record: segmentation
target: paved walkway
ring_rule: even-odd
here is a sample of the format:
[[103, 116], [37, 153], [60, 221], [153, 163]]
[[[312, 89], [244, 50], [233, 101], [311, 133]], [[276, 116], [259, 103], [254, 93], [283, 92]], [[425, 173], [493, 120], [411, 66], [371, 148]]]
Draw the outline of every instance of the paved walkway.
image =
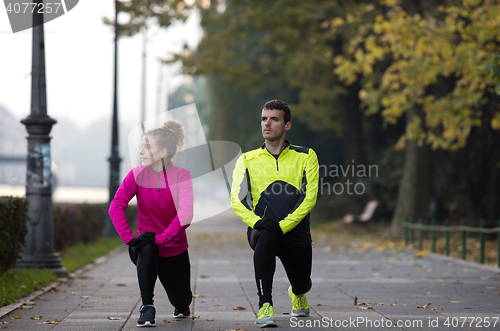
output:
[[[471, 330], [500, 329], [500, 270], [433, 255], [423, 259], [415, 259], [411, 253], [383, 252], [328, 251], [317, 242], [314, 248], [313, 273], [313, 287], [307, 296], [311, 309], [311, 316], [307, 318], [289, 318], [291, 305], [287, 293], [288, 284], [282, 265], [278, 262], [274, 288], [274, 309], [280, 330], [388, 330]], [[169, 330], [261, 330], [254, 323], [258, 306], [257, 295], [253, 275], [252, 252], [246, 242], [244, 224], [229, 212], [216, 219], [193, 224], [188, 230], [192, 268], [192, 288], [195, 295], [192, 306], [193, 318], [175, 321], [172, 317], [173, 308], [168, 301], [161, 285], [157, 283], [155, 302], [157, 310], [156, 329]], [[139, 315], [140, 299], [135, 270], [124, 249], [101, 264], [33, 300], [32, 309], [17, 309], [0, 318], [0, 327], [10, 330], [114, 330], [137, 330], [135, 324]], [[58, 324], [41, 324], [57, 320]]]

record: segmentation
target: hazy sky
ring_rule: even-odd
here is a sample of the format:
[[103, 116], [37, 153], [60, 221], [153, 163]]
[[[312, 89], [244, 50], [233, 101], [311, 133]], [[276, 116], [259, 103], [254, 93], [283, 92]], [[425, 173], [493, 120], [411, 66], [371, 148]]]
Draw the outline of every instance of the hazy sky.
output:
[[[114, 0], [81, 0], [76, 7], [64, 15], [44, 25], [45, 31], [48, 115], [54, 118], [69, 118], [81, 128], [112, 114], [113, 66], [113, 29], [102, 24], [102, 16], [114, 17]], [[32, 29], [12, 34], [5, 6], [0, 6], [0, 103], [18, 118], [25, 118], [29, 113], [30, 109]], [[149, 28], [148, 49], [146, 117], [153, 116], [157, 108], [158, 71], [160, 67], [157, 58], [180, 51], [186, 42], [190, 48], [195, 48], [202, 35], [198, 14], [193, 14], [185, 24], [176, 24], [167, 30], [161, 30], [155, 27]], [[141, 79], [142, 35], [137, 35], [131, 38], [122, 38], [119, 43], [119, 78], [118, 89], [119, 97], [118, 108], [120, 121], [136, 124], [140, 118], [141, 96]], [[182, 77], [177, 74], [179, 68], [171, 66], [164, 69], [162, 96], [162, 109], [165, 109], [167, 84], [172, 88], [182, 83]]]

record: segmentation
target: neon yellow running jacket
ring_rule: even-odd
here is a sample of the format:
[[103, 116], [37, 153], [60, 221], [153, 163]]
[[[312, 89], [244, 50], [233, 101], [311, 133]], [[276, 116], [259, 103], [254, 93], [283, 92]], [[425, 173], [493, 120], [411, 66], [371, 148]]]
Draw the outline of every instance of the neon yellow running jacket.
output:
[[259, 148], [242, 154], [237, 161], [232, 177], [231, 200], [232, 208], [242, 221], [252, 228], [258, 220], [266, 216], [277, 222], [284, 233], [283, 240], [290, 245], [302, 247], [311, 245], [310, 224], [310, 212], [316, 203], [319, 177], [319, 167], [316, 153], [312, 149], [293, 145], [286, 141], [286, 148], [278, 155], [274, 156], [265, 148], [265, 144]]

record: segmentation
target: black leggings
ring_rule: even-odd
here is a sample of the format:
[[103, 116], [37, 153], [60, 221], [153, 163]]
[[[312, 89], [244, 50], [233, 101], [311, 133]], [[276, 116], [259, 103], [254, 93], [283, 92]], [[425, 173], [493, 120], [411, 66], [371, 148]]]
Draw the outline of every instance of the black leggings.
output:
[[312, 267], [312, 246], [302, 247], [298, 247], [289, 245], [280, 240], [276, 234], [265, 229], [261, 229], [258, 234], [257, 241], [254, 252], [254, 266], [256, 283], [259, 297], [259, 309], [264, 303], [269, 302], [272, 306], [272, 289], [273, 279], [276, 267], [276, 256], [279, 257], [285, 269], [288, 278], [291, 284], [293, 293], [297, 295], [304, 294], [308, 292], [312, 286], [312, 282], [310, 278]]
[[154, 289], [157, 277], [159, 278], [167, 294], [169, 300], [172, 305], [181, 312], [188, 312], [192, 299], [192, 293], [190, 287], [190, 262], [187, 250], [178, 255], [170, 257], [162, 257], [158, 256], [158, 246], [152, 243], [148, 243], [140, 247], [129, 247], [129, 254], [132, 261], [137, 267], [137, 272], [142, 301], [144, 305], [153, 304]]

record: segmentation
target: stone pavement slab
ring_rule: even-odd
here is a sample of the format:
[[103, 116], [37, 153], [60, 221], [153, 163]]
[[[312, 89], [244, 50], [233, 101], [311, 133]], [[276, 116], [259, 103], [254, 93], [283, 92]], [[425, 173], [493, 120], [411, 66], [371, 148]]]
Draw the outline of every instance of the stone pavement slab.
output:
[[[312, 315], [306, 318], [290, 318], [291, 305], [287, 290], [289, 285], [283, 268], [278, 260], [273, 292], [275, 314], [279, 330], [491, 330], [500, 329], [500, 269], [429, 254], [427, 258], [416, 260], [411, 252], [366, 252], [331, 249], [317, 242], [313, 247], [313, 287], [307, 295]], [[212, 219], [193, 224], [188, 230], [192, 271], [192, 288], [194, 296], [191, 308], [193, 318], [176, 320], [172, 316], [173, 310], [160, 283], [155, 292], [155, 306], [157, 310], [156, 330], [261, 330], [254, 323], [258, 307], [257, 290], [253, 274], [252, 251], [246, 242], [245, 227], [230, 211]], [[33, 300], [37, 303], [32, 309], [17, 309], [0, 319], [0, 327], [13, 330], [137, 330], [136, 323], [139, 316], [140, 298], [134, 265], [130, 262], [127, 251], [123, 249], [99, 265]], [[57, 324], [40, 324], [57, 320]]]

